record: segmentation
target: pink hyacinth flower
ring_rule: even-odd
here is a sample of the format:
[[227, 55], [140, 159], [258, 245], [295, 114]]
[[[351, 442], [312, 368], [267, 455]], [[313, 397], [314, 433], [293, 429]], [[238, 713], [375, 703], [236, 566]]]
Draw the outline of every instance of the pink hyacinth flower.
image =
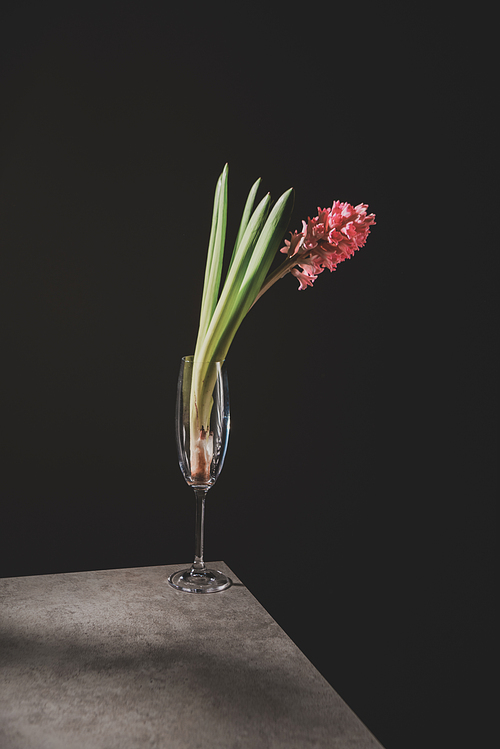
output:
[[375, 224], [375, 215], [366, 213], [368, 206], [364, 203], [354, 207], [346, 202], [334, 201], [331, 209], [318, 209], [318, 215], [303, 222], [303, 231], [292, 234], [290, 241], [285, 240], [285, 246], [280, 251], [287, 254], [289, 260], [293, 257], [296, 261], [296, 266], [290, 271], [299, 281], [299, 291], [311, 286], [319, 274], [326, 268], [332, 272], [339, 263], [353, 256], [355, 251], [363, 247], [370, 231], [370, 226]]

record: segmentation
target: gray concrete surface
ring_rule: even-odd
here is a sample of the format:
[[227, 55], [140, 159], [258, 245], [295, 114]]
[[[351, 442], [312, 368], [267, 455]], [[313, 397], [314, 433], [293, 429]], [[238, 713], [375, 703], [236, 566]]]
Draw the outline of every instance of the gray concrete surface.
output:
[[230, 575], [237, 584], [222, 593], [199, 595], [178, 592], [167, 584], [167, 576], [180, 565], [0, 579], [0, 749], [227, 749], [306, 748], [367, 749], [381, 746], [332, 688], [224, 563], [213, 563]]

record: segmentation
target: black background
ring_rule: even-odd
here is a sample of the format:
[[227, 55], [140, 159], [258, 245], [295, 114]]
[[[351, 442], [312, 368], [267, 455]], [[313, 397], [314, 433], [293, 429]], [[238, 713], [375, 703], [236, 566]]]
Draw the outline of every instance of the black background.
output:
[[173, 434], [173, 409], [179, 361], [194, 346], [215, 183], [225, 161], [230, 164], [228, 245], [233, 241], [248, 189], [259, 175], [275, 199], [291, 185], [297, 192], [291, 231], [335, 199], [367, 203], [378, 219], [363, 250], [302, 293], [290, 275], [278, 284], [249, 313], [228, 354], [233, 426], [225, 469], [207, 501], [206, 558], [224, 559], [386, 747], [477, 746], [488, 714], [493, 548], [494, 463], [493, 208], [484, 181], [490, 156], [485, 140], [488, 115], [480, 85], [490, 61], [476, 44], [483, 32], [465, 17], [437, 18], [421, 8], [387, 4], [374, 9], [298, 4], [284, 14], [278, 6], [190, 3], [175, 11], [170, 4], [125, 2], [100, 5], [16, 2], [4, 17], [1, 191], [2, 365], [1, 574], [5, 576], [189, 562], [193, 544], [193, 501], [178, 469]]

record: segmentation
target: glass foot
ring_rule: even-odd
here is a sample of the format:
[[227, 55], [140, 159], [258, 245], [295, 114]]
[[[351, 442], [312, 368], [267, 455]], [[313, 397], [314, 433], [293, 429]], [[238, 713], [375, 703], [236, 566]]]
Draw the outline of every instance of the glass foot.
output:
[[196, 571], [192, 569], [185, 569], [172, 574], [168, 579], [169, 584], [175, 588], [184, 592], [199, 593], [203, 593], [218, 592], [227, 589], [232, 583], [231, 579], [219, 571], [207, 569], [200, 571]]

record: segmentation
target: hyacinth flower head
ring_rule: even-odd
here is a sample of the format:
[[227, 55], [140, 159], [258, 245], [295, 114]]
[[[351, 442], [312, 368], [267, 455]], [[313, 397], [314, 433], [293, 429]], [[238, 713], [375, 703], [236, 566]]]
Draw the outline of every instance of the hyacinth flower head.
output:
[[[254, 183], [247, 199], [224, 283], [220, 291], [227, 219], [227, 190], [228, 168], [227, 164], [217, 182], [205, 274], [198, 333], [195, 350], [190, 402], [191, 473], [198, 480], [208, 479], [212, 457], [212, 441], [206, 429], [212, 405], [212, 394], [217, 372], [212, 362], [224, 360], [234, 336], [244, 318], [256, 301], [275, 283], [289, 273], [298, 278], [300, 291], [312, 285], [325, 268], [331, 271], [365, 244], [370, 228], [375, 222], [374, 214], [366, 215], [367, 207], [364, 203], [356, 206], [335, 201], [330, 209], [318, 209], [318, 216], [302, 222], [302, 231], [293, 233], [290, 240], [283, 240], [293, 209], [294, 194], [292, 188], [285, 192], [272, 207], [269, 193], [254, 208], [260, 179]], [[270, 267], [278, 250], [287, 256], [276, 270], [270, 273]]]
[[363, 247], [370, 231], [370, 226], [375, 224], [375, 214], [367, 214], [367, 204], [360, 204], [354, 207], [346, 202], [335, 201], [330, 209], [318, 209], [318, 215], [303, 222], [302, 232], [293, 232], [290, 240], [285, 240], [285, 246], [279, 251], [288, 257], [267, 279], [258, 296], [262, 295], [278, 280], [289, 272], [299, 280], [299, 289], [303, 290], [312, 285], [319, 275], [325, 269], [334, 271], [339, 263], [353, 256], [355, 251]]

